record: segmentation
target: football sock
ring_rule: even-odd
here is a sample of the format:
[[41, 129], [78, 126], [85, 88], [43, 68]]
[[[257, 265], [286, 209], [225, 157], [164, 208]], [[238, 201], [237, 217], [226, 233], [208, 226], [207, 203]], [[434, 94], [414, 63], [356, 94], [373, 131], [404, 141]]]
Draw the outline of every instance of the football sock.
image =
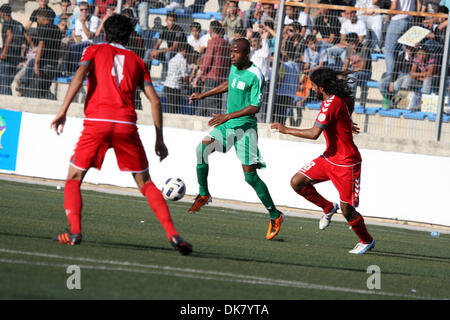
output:
[[70, 233], [75, 234], [81, 234], [81, 220], [82, 200], [80, 187], [82, 181], [70, 179], [66, 181], [64, 189], [64, 206], [69, 225], [70, 225]]
[[196, 150], [197, 158], [197, 165], [196, 169], [197, 173], [197, 178], [199, 186], [199, 195], [204, 196], [209, 195], [208, 185], [207, 180], [209, 171], [209, 167], [208, 163], [203, 158], [208, 156], [205, 154], [205, 150], [207, 146], [202, 143], [200, 143], [197, 148]]
[[167, 204], [164, 199], [162, 195], [160, 190], [154, 185], [152, 181], [147, 181], [149, 182], [145, 183], [140, 192], [146, 197], [149, 204], [155, 215], [158, 219], [162, 226], [166, 232], [168, 240], [173, 236], [178, 236], [178, 234], [174, 227]]
[[373, 240], [372, 236], [368, 233], [363, 217], [360, 214], [359, 217], [353, 221], [349, 221], [348, 223], [359, 238], [361, 242], [365, 243], [366, 244], [371, 243]]
[[271, 219], [275, 219], [279, 217], [281, 213], [280, 211], [276, 209], [268, 189], [266, 185], [259, 177], [256, 171], [251, 172], [244, 172], [245, 180], [256, 192], [259, 198], [268, 211]]
[[327, 200], [322, 196], [318, 193], [314, 186], [310, 184], [309, 184], [305, 186], [299, 191], [297, 191], [297, 193], [305, 198], [319, 207], [323, 209], [324, 213], [329, 213], [333, 208], [333, 203]]

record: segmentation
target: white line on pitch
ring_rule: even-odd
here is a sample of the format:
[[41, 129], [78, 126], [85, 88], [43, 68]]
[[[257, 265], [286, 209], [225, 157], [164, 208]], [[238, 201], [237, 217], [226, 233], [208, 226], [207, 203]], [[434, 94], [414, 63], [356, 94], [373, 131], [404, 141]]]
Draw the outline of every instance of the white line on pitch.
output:
[[[154, 274], [172, 276], [184, 278], [191, 278], [203, 280], [221, 281], [262, 285], [277, 286], [327, 291], [331, 291], [362, 294], [418, 299], [439, 299], [437, 298], [421, 297], [413, 295], [408, 295], [386, 292], [365, 290], [314, 284], [303, 282], [260, 277], [207, 270], [174, 267], [144, 264], [125, 261], [104, 260], [81, 257], [74, 257], [51, 254], [6, 249], [0, 248], [0, 252], [2, 253], [41, 257], [53, 259], [61, 259], [102, 264], [108, 264], [99, 266], [93, 265], [79, 265], [80, 268], [97, 270], [116, 271], [136, 273]], [[66, 267], [71, 264], [65, 263], [50, 263], [38, 261], [34, 261], [7, 259], [0, 259], [0, 262], [5, 263], [43, 266], [52, 267]], [[128, 267], [135, 267], [153, 270], [147, 270], [132, 268]], [[107, 265], [115, 265], [116, 267]]]

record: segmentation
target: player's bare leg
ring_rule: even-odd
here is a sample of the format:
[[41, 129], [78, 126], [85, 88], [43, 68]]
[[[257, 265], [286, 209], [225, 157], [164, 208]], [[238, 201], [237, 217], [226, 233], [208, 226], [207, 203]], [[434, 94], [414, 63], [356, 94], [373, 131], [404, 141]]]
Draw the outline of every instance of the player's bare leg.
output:
[[266, 235], [266, 239], [269, 240], [273, 239], [280, 231], [281, 225], [284, 219], [284, 214], [279, 211], [276, 207], [273, 201], [268, 189], [266, 185], [260, 178], [257, 173], [257, 165], [242, 165], [246, 182], [254, 189], [257, 195], [265, 207], [268, 211], [270, 216], [270, 221], [268, 230]]
[[291, 186], [297, 193], [316, 205], [322, 209], [324, 213], [321, 218], [319, 222], [319, 228], [322, 230], [326, 228], [330, 224], [332, 215], [339, 209], [338, 205], [327, 200], [319, 194], [313, 185], [312, 181], [306, 176], [300, 172], [298, 172], [292, 177], [291, 182]]
[[202, 141], [197, 147], [196, 151], [197, 155], [197, 165], [196, 167], [198, 183], [199, 183], [199, 193], [195, 199], [194, 202], [188, 211], [190, 213], [195, 213], [199, 211], [203, 206], [212, 201], [212, 198], [209, 192], [208, 187], [207, 179], [209, 171], [208, 156], [216, 150], [211, 146], [216, 140], [210, 137], [205, 137]]
[[138, 173], [133, 173], [133, 176], [140, 191], [146, 198], [151, 208], [166, 232], [167, 237], [176, 250], [177, 250], [183, 255], [189, 255], [192, 251], [192, 245], [181, 237], [175, 229], [170, 214], [168, 207], [159, 189], [155, 186], [150, 177], [149, 171], [148, 170]]
[[81, 243], [82, 236], [81, 235], [81, 220], [82, 200], [80, 186], [88, 170], [81, 170], [71, 165], [70, 164], [64, 190], [64, 206], [70, 229], [69, 231], [56, 236], [53, 240], [60, 243], [72, 245]]
[[354, 249], [350, 250], [349, 253], [356, 254], [363, 254], [368, 251], [375, 247], [375, 241], [372, 236], [368, 233], [363, 217], [356, 210], [353, 206], [348, 203], [340, 201], [342, 202], [340, 203], [342, 212], [348, 223], [359, 238], [359, 242], [357, 244]]

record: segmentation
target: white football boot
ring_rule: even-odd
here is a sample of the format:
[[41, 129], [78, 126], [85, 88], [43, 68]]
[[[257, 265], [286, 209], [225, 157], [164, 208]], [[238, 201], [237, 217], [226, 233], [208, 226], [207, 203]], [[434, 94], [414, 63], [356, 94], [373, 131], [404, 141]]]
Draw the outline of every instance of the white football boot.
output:
[[328, 227], [331, 221], [331, 217], [336, 213], [339, 208], [339, 206], [337, 203], [333, 203], [333, 208], [330, 212], [326, 214], [324, 213], [320, 219], [319, 224], [319, 229], [322, 230], [323, 230]]
[[355, 247], [351, 250], [348, 252], [352, 254], [356, 254], [360, 255], [363, 254], [372, 249], [375, 247], [375, 240], [373, 239], [371, 243], [367, 244], [366, 244], [362, 242], [358, 242]]

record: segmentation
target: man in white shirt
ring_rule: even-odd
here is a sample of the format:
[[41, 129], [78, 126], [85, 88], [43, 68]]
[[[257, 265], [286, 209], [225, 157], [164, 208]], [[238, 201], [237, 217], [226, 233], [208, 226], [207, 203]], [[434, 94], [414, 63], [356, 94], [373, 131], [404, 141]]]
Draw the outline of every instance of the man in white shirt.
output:
[[202, 29], [201, 28], [201, 24], [197, 22], [193, 22], [190, 27], [190, 33], [187, 38], [187, 42], [194, 48], [194, 50], [201, 54], [205, 52], [210, 37], [209, 33], [202, 35], [201, 33]]
[[328, 58], [328, 62], [329, 66], [336, 69], [340, 69], [343, 63], [343, 55], [347, 46], [347, 42], [345, 41], [346, 35], [352, 33], [357, 33], [360, 43], [364, 43], [366, 39], [367, 33], [367, 28], [364, 22], [357, 18], [356, 11], [352, 10], [346, 10], [346, 16], [349, 18], [343, 22], [341, 26], [340, 35], [340, 42], [334, 46], [327, 49]]
[[97, 30], [101, 26], [101, 21], [98, 17], [94, 15], [90, 15], [89, 10], [89, 4], [85, 1], [79, 3], [79, 14], [75, 22], [75, 28], [72, 33], [72, 38], [74, 42], [70, 47], [70, 58], [68, 64], [68, 71], [72, 72], [76, 71], [77, 65], [81, 58], [82, 53], [85, 48], [92, 44], [94, 38]]
[[87, 2], [81, 2], [79, 6], [80, 13], [78, 17], [75, 22], [75, 27], [73, 35], [73, 39], [76, 43], [81, 42], [87, 42], [92, 43], [92, 39], [94, 38], [95, 34], [101, 23], [101, 20], [97, 16], [89, 14], [89, 6]]

